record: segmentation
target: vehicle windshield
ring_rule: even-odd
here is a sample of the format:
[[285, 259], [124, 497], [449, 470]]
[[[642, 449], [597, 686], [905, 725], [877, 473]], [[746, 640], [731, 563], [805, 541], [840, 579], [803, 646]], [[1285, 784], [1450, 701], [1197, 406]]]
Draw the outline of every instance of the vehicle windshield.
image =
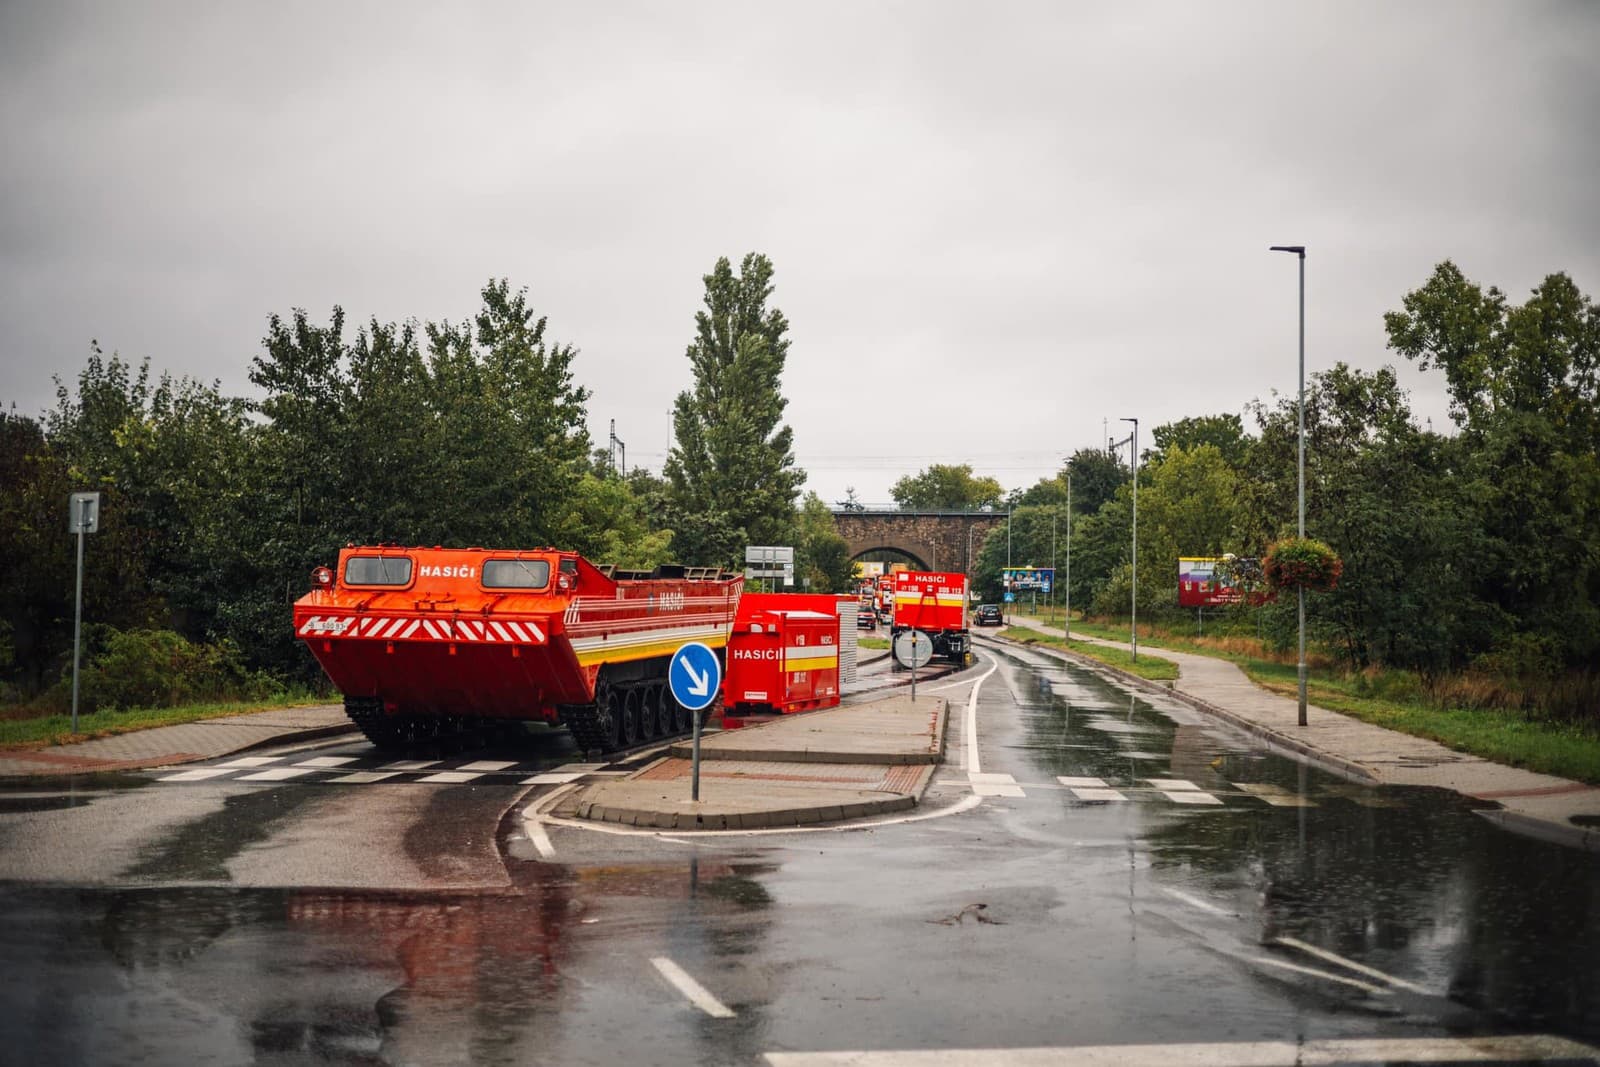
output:
[[549, 585], [550, 567], [548, 561], [540, 559], [519, 560], [489, 560], [483, 564], [482, 583], [485, 588], [506, 588], [539, 589]]
[[344, 580], [349, 585], [380, 585], [403, 586], [411, 582], [412, 560], [408, 557], [354, 556], [347, 559]]

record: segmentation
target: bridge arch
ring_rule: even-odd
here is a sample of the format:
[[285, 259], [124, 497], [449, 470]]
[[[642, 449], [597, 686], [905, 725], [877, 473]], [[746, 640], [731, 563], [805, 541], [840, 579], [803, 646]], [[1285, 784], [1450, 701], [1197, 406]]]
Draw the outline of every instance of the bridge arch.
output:
[[834, 514], [836, 529], [847, 542], [851, 558], [855, 559], [874, 551], [892, 551], [917, 561], [926, 569], [973, 574], [974, 560], [984, 538], [991, 530], [1004, 527], [1008, 517], [1005, 512], [967, 511], [836, 510]]

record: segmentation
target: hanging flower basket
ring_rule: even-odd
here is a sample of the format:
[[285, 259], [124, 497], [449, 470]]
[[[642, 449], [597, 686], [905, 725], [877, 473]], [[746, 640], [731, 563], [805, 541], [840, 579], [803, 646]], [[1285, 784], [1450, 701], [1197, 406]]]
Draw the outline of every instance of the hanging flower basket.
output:
[[1276, 590], [1326, 592], [1335, 589], [1343, 567], [1342, 561], [1329, 545], [1316, 539], [1291, 537], [1279, 541], [1269, 547], [1264, 562], [1265, 577], [1270, 586]]

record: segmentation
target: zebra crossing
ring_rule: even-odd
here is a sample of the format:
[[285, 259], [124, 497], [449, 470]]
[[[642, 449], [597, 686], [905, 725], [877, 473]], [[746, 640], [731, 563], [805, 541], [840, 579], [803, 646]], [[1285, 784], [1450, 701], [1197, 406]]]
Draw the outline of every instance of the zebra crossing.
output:
[[1228, 789], [1204, 789], [1190, 780], [1171, 778], [1135, 778], [1131, 784], [1113, 784], [1094, 776], [1057, 776], [1053, 784], [1036, 783], [1018, 784], [1012, 774], [996, 772], [969, 772], [967, 778], [974, 793], [981, 797], [1027, 797], [1028, 790], [1055, 791], [1065, 789], [1075, 800], [1088, 804], [1112, 804], [1121, 802], [1162, 801], [1183, 807], [1204, 808], [1226, 807], [1229, 800], [1258, 801], [1274, 807], [1317, 807], [1316, 802], [1270, 783], [1227, 783]]
[[300, 759], [298, 755], [246, 756], [163, 775], [156, 780], [161, 783], [233, 782], [265, 784], [295, 782], [335, 785], [400, 784], [428, 784], [449, 785], [475, 783], [526, 786], [564, 784], [585, 776], [606, 773], [607, 763], [568, 763], [553, 768], [536, 761], [480, 760], [390, 760], [368, 756], [320, 756]]

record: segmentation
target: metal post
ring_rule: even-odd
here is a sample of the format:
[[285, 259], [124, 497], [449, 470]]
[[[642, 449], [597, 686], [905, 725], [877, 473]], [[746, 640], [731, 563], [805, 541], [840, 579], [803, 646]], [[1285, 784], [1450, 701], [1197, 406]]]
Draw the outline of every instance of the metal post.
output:
[[1070, 594], [1071, 590], [1070, 577], [1072, 533], [1072, 502], [1071, 481], [1069, 473], [1067, 484], [1067, 524], [1066, 557], [1065, 609], [1064, 620], [1064, 636], [1066, 640], [1070, 640]]
[[692, 713], [694, 718], [693, 725], [692, 748], [692, 775], [691, 800], [698, 803], [699, 797], [701, 752], [702, 719], [706, 709], [702, 709]]
[[911, 700], [914, 704], [916, 700], [917, 666], [918, 630], [913, 628], [911, 632]]
[[[1305, 327], [1305, 268], [1306, 250], [1304, 246], [1271, 246], [1270, 250], [1295, 253], [1299, 261], [1299, 355], [1298, 376], [1299, 380], [1297, 477], [1298, 485], [1298, 536], [1303, 539], [1305, 535]], [[1297, 590], [1298, 638], [1298, 725], [1307, 726], [1307, 677], [1305, 611], [1305, 595], [1303, 587]]]
[[[1299, 253], [1299, 394], [1298, 417], [1298, 532], [1300, 538], [1305, 538], [1305, 344], [1305, 253], [1303, 247]], [[1305, 592], [1302, 586], [1297, 590], [1299, 643], [1298, 668], [1298, 725], [1307, 726], [1307, 681], [1305, 603]]]
[[1131, 461], [1133, 473], [1132, 514], [1132, 546], [1130, 640], [1131, 656], [1132, 661], [1137, 662], [1137, 553], [1138, 449], [1137, 444], [1138, 418], [1124, 418], [1120, 421], [1128, 421], [1134, 425], [1130, 436], [1131, 448]]
[[1048, 600], [1047, 613], [1053, 616], [1054, 578], [1056, 567], [1056, 548], [1057, 526], [1059, 516], [1052, 512], [1052, 551], [1051, 555], [1052, 587]]
[[76, 735], [78, 726], [80, 666], [81, 662], [81, 614], [84, 565], [84, 541], [90, 507], [89, 500], [81, 501], [82, 508], [77, 531], [76, 562], [76, 580], [73, 673], [71, 716], [71, 732]]

